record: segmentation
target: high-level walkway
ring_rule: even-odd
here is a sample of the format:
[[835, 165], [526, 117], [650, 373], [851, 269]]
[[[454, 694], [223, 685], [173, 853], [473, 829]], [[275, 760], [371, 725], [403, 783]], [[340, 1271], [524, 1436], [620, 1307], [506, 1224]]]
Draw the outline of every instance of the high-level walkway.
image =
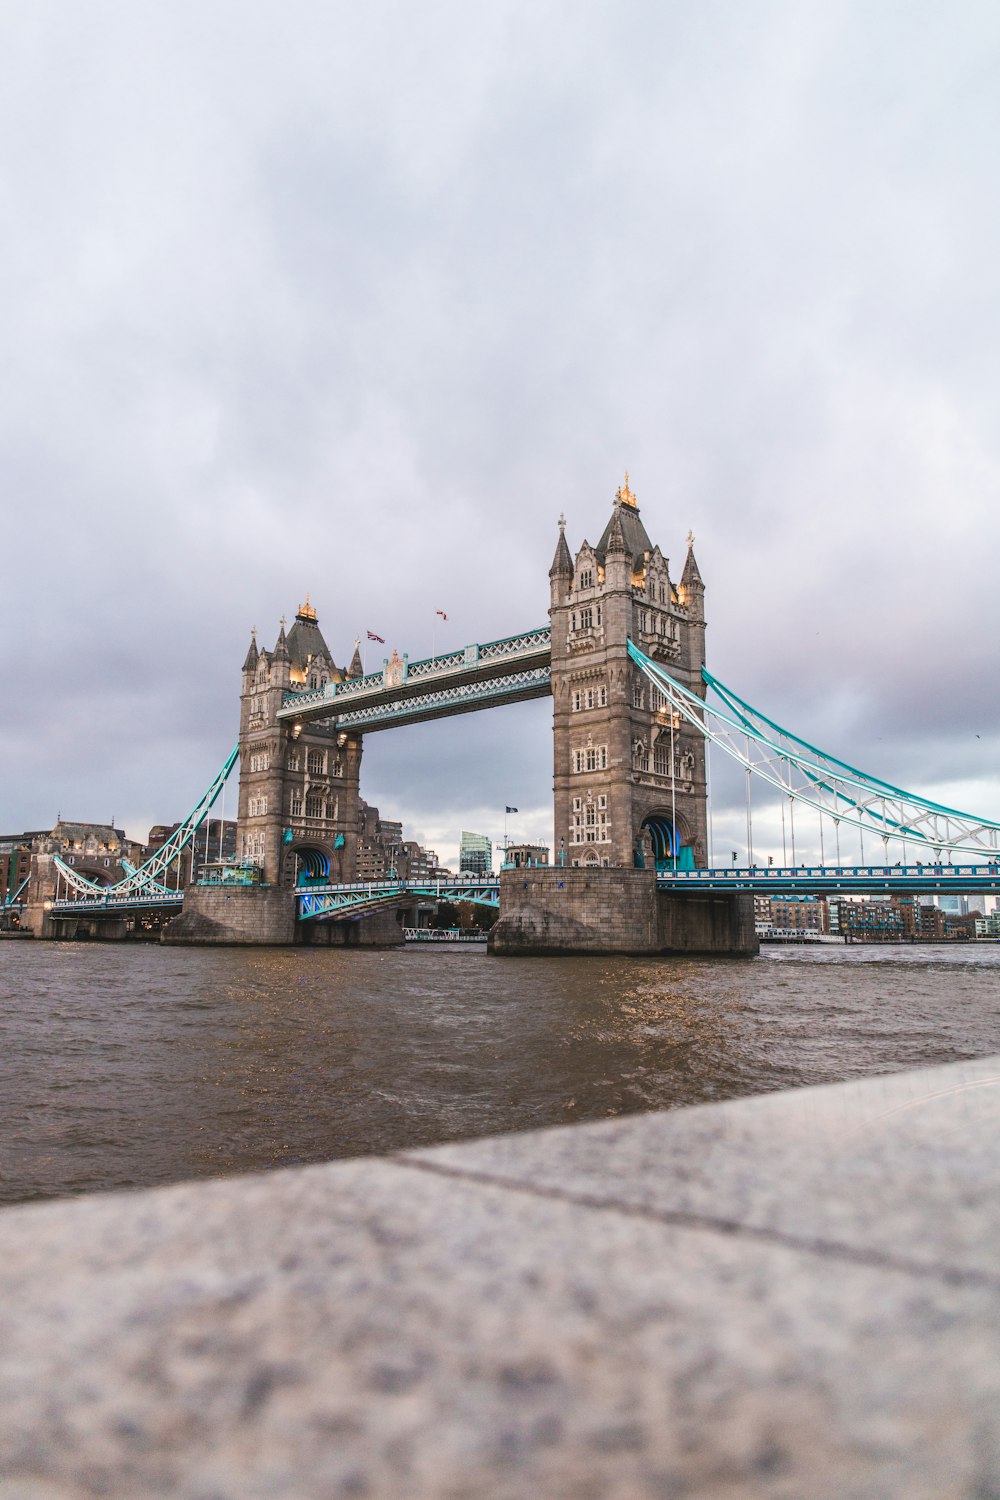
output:
[[400, 724], [418, 722], [550, 695], [550, 628], [546, 625], [517, 635], [481, 644], [473, 643], [459, 650], [410, 663], [406, 657], [387, 662], [383, 671], [308, 691], [289, 691], [277, 716], [282, 721], [304, 724], [312, 720], [335, 720], [340, 728], [368, 733]]

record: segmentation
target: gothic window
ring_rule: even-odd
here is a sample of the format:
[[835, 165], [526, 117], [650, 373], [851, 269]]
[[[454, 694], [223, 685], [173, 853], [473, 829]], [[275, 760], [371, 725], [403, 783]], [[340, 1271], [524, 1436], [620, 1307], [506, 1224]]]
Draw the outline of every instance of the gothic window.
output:
[[596, 607], [596, 622], [599, 627], [602, 623], [602, 607], [599, 602]]
[[584, 748], [578, 749], [573, 752], [573, 766], [574, 772], [581, 772], [607, 769], [607, 745], [604, 746], [588, 746]]
[[307, 760], [307, 769], [310, 774], [317, 775], [322, 774], [324, 770], [324, 763], [325, 757], [322, 751], [312, 749], [308, 751]]
[[316, 690], [319, 685], [317, 675], [314, 673], [309, 676], [309, 688], [312, 690]]
[[593, 609], [590, 605], [580, 610], [580, 629], [589, 629], [593, 627]]
[[637, 709], [642, 709], [644, 705], [644, 693], [642, 680], [637, 677], [633, 683], [633, 707]]
[[248, 816], [252, 817], [265, 816], [267, 812], [267, 800], [266, 796], [256, 796], [248, 799]]
[[293, 791], [291, 795], [290, 804], [290, 815], [294, 818], [301, 817], [303, 809], [303, 800], [301, 791]]
[[579, 586], [582, 590], [593, 586], [593, 573], [591, 569], [581, 570], [579, 581]]
[[649, 753], [648, 748], [643, 740], [638, 739], [633, 742], [633, 763], [635, 768], [641, 771], [647, 771], [649, 767]]
[[294, 749], [289, 749], [287, 757], [287, 767], [289, 771], [300, 771], [300, 758], [298, 750]]
[[653, 759], [653, 769], [656, 774], [663, 775], [670, 775], [670, 768], [669, 749], [665, 746], [658, 745], [654, 748]]
[[334, 760], [331, 768], [333, 776], [342, 777], [344, 773], [344, 766], [342, 757], [338, 755]]
[[323, 800], [322, 796], [316, 795], [311, 795], [306, 798], [306, 816], [310, 818], [321, 818], [323, 815]]
[[583, 695], [581, 690], [575, 690], [573, 696], [573, 707], [574, 711], [579, 711], [582, 707], [582, 703]]
[[576, 813], [580, 811], [582, 804], [582, 799], [579, 797], [574, 797], [572, 803], [573, 809]]

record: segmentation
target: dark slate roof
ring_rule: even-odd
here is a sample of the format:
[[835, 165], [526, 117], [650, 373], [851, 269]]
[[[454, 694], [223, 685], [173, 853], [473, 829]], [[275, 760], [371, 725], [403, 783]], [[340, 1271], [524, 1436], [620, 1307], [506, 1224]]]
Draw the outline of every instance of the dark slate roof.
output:
[[562, 575], [573, 575], [573, 564], [565, 536], [565, 526], [560, 523], [560, 533], [552, 565], [549, 571], [550, 577]]
[[256, 634], [253, 632], [250, 646], [245, 660], [243, 666], [243, 671], [253, 671], [257, 664], [259, 657], [259, 653], [256, 642]]
[[705, 587], [694, 555], [693, 544], [689, 543], [687, 555], [681, 579], [681, 583], [686, 586], [699, 585]]
[[355, 646], [354, 653], [347, 671], [347, 678], [352, 679], [359, 678], [364, 675], [364, 669], [360, 651], [359, 641], [355, 641]]
[[333, 659], [315, 618], [310, 618], [300, 613], [296, 618], [288, 634], [286, 643], [290, 661], [293, 667], [304, 670], [310, 659], [322, 656], [332, 665]]
[[652, 550], [652, 545], [640, 517], [637, 506], [616, 502], [612, 515], [595, 549], [596, 555], [603, 566], [605, 562], [611, 534], [617, 518], [624, 538], [626, 549], [632, 556], [634, 569], [638, 570], [642, 565], [645, 553]]

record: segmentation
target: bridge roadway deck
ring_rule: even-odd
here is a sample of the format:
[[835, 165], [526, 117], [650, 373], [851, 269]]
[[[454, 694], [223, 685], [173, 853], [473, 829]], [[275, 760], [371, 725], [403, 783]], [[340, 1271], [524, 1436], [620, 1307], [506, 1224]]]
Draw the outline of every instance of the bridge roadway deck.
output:
[[343, 728], [371, 732], [401, 723], [419, 722], [550, 694], [550, 631], [547, 625], [518, 635], [487, 643], [467, 645], [460, 650], [411, 663], [406, 659], [396, 665], [388, 664], [382, 672], [304, 692], [287, 693], [277, 718], [302, 724], [315, 720], [335, 720]]
[[[962, 865], [742, 867], [657, 872], [657, 882], [662, 889], [716, 891], [745, 890], [756, 894], [783, 895], [889, 894], [1000, 893], [1000, 862]], [[303, 920], [341, 917], [354, 918], [405, 898], [472, 902], [496, 906], [500, 900], [498, 878], [439, 881], [390, 879], [379, 881], [322, 884], [298, 889], [299, 917]], [[111, 897], [52, 902], [54, 916], [116, 913], [182, 904], [183, 892], [160, 895]]]

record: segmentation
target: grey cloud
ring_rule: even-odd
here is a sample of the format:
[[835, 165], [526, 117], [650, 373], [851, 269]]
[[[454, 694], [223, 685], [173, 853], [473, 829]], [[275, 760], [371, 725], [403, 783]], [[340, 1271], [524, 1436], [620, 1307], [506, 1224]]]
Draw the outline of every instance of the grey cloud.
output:
[[[996, 745], [1000, 726], [989, 679], [999, 620], [996, 600], [998, 231], [996, 62], [1000, 23], [993, 7], [806, 5], [457, 6], [112, 3], [38, 4], [0, 13], [11, 78], [0, 105], [0, 264], [8, 294], [0, 313], [0, 469], [9, 646], [1, 666], [4, 827], [45, 823], [55, 802], [76, 816], [171, 819], [189, 806], [235, 735], [239, 667], [252, 623], [268, 642], [308, 589], [340, 659], [368, 626], [415, 656], [430, 650], [435, 608], [449, 611], [449, 643], [502, 635], [544, 619], [555, 518], [565, 508], [572, 542], [596, 539], [627, 464], [650, 531], [679, 570], [690, 525], [708, 586], [710, 664], [774, 717], [902, 784], [978, 774], [968, 730]], [[544, 704], [371, 741], [364, 793], [422, 827], [461, 824], [460, 807], [548, 806], [551, 766]]]

